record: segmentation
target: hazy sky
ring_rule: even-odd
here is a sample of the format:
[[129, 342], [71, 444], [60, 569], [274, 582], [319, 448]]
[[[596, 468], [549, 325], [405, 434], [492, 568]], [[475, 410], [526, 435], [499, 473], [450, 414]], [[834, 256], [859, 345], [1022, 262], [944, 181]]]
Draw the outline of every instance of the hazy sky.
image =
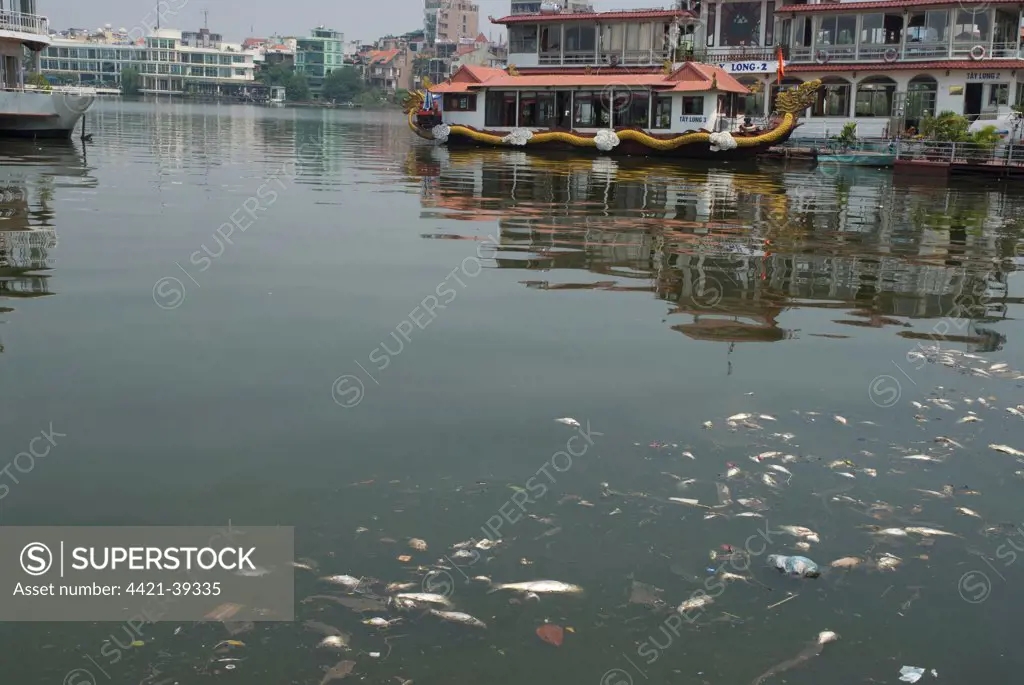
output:
[[[359, 40], [366, 43], [389, 33], [399, 34], [422, 27], [423, 0], [200, 0], [161, 0], [164, 8], [162, 26], [192, 31], [203, 26], [203, 10], [209, 10], [209, 26], [212, 31], [222, 33], [226, 40], [238, 42], [249, 36], [266, 36], [272, 34], [307, 35], [310, 28], [322, 24], [343, 32], [347, 40]], [[155, 25], [158, 0], [37, 0], [38, 12], [48, 17], [52, 29], [81, 28], [93, 29], [107, 23], [130, 30], [135, 27]], [[510, 13], [510, 0], [477, 0], [481, 16], [481, 31], [487, 34], [491, 29], [487, 16], [502, 17]], [[669, 6], [670, 0], [591, 0], [598, 10], [627, 8]]]

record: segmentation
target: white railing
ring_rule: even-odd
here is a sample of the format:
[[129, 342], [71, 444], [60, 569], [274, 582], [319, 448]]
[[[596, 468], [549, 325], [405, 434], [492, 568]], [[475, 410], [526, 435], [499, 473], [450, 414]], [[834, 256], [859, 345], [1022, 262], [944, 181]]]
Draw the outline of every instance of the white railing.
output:
[[[943, 41], [930, 43], [918, 42], [910, 42], [903, 46], [896, 44], [867, 44], [832, 46], [834, 45], [819, 45], [814, 48], [804, 47], [794, 47], [790, 49], [789, 59], [790, 63], [877, 61], [893, 62], [902, 61], [928, 61], [938, 59], [975, 59], [983, 63], [985, 59], [1014, 59], [1021, 56], [1016, 43], [992, 43], [990, 51], [987, 44], [976, 41], [950, 43]], [[979, 43], [985, 49], [983, 54], [978, 54]]]
[[34, 34], [49, 36], [48, 19], [44, 16], [4, 10], [0, 10], [0, 30]]
[[940, 142], [936, 141], [899, 141], [896, 151], [898, 160], [920, 161], [953, 164], [969, 164], [993, 166], [1024, 166], [1024, 145], [1017, 145], [1001, 143], [993, 147], [969, 143]]

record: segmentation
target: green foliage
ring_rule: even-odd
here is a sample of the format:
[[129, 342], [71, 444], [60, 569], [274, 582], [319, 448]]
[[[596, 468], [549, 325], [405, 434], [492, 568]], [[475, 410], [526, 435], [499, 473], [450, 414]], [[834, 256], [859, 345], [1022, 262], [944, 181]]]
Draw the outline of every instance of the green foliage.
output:
[[311, 99], [311, 95], [307, 77], [301, 72], [292, 73], [288, 81], [283, 84], [286, 89], [286, 97], [288, 101], [297, 102], [306, 102]]
[[346, 66], [332, 71], [325, 77], [320, 97], [324, 100], [340, 103], [358, 100], [362, 94], [369, 90], [356, 68]]
[[856, 145], [858, 140], [856, 132], [857, 128], [856, 122], [847, 122], [840, 133], [836, 138], [836, 142], [843, 148], [850, 148]]
[[127, 95], [138, 95], [141, 84], [141, 79], [139, 71], [130, 67], [126, 67], [121, 70], [121, 84], [122, 94]]
[[977, 131], [972, 134], [969, 141], [975, 145], [985, 150], [992, 151], [1001, 140], [997, 127], [993, 125], [988, 125]]
[[32, 74], [28, 79], [27, 84], [35, 87], [41, 90], [50, 91], [51, 87], [50, 81], [40, 73], [37, 72]]
[[287, 87], [294, 74], [294, 70], [290, 67], [280, 64], [276, 64], [268, 67], [261, 68], [256, 75], [256, 79], [262, 83], [269, 86], [282, 86]]
[[969, 121], [963, 116], [950, 111], [944, 111], [936, 116], [926, 116], [921, 120], [920, 129], [922, 137], [931, 140], [945, 142], [966, 142], [970, 140], [970, 134], [968, 133]]

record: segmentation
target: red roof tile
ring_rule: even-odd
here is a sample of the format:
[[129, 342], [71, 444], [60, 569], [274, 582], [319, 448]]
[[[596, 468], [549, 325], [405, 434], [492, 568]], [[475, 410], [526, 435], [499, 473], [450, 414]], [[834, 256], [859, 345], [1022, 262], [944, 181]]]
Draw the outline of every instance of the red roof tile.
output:
[[955, 70], [983, 70], [1016, 69], [1024, 68], [1024, 61], [1018, 60], [949, 60], [945, 61], [909, 62], [879, 63], [831, 63], [823, 65], [813, 64], [785, 65], [786, 73], [854, 71], [930, 70], [942, 69]]
[[908, 7], [942, 6], [975, 7], [982, 12], [987, 6], [998, 5], [1019, 5], [1021, 0], [876, 0], [864, 2], [832, 2], [812, 5], [804, 4], [792, 4], [779, 7], [775, 10], [777, 14], [797, 13], [844, 12], [855, 12], [872, 9], [902, 9]]
[[694, 14], [686, 10], [661, 10], [654, 10], [618, 11], [586, 13], [532, 14], [520, 14], [503, 17], [499, 19], [489, 17], [490, 23], [507, 25], [512, 24], [569, 21], [614, 21], [640, 19], [662, 19], [669, 20], [676, 17], [683, 18], [697, 18]]

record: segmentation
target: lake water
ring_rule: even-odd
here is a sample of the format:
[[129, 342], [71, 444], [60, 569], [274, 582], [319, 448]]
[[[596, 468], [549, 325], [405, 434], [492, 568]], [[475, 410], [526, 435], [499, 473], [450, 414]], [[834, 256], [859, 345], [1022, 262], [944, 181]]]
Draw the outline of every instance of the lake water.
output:
[[[743, 684], [810, 649], [820, 630], [835, 630], [841, 638], [764, 683], [897, 683], [901, 665], [935, 669], [943, 683], [1019, 681], [1024, 577], [1021, 462], [989, 444], [1024, 449], [1024, 417], [1006, 410], [1023, 403], [1022, 187], [996, 181], [921, 182], [882, 171], [756, 165], [718, 167], [435, 149], [411, 137], [400, 114], [103, 101], [88, 117], [93, 143], [0, 143], [0, 462], [7, 464], [43, 430], [60, 433], [48, 455], [8, 480], [0, 508], [3, 525], [294, 525], [297, 557], [314, 562], [317, 572], [296, 569], [296, 598], [343, 592], [317, 579], [335, 573], [410, 583], [448, 595], [455, 608], [487, 622], [486, 632], [413, 612], [384, 632], [363, 624], [360, 616], [328, 600], [297, 601], [295, 623], [156, 623], [131, 634], [117, 623], [3, 624], [4, 682], [77, 685], [232, 682], [317, 684], [337, 660], [355, 660], [354, 677], [377, 683], [675, 683]], [[554, 579], [582, 586], [580, 596], [491, 593], [474, 575], [502, 582]], [[819, 579], [792, 579], [766, 566], [772, 553], [806, 555], [826, 569]], [[351, 652], [332, 654], [308, 619], [351, 633]], [[628, 602], [633, 581], [659, 587], [667, 609]], [[878, 536], [871, 527], [936, 527], [959, 537]], [[217, 662], [212, 647], [225, 638], [244, 640], [243, 662]], [[680, 622], [671, 609], [702, 589], [715, 600]], [[724, 544], [749, 552], [749, 571], [710, 558]], [[452, 545], [489, 536], [502, 543], [460, 561]], [[573, 629], [558, 648], [534, 633], [546, 621]], [[802, 552], [784, 525], [810, 527], [821, 539]], [[866, 560], [852, 571], [826, 568], [846, 555]], [[903, 560], [894, 571], [872, 568], [886, 552]], [[725, 585], [713, 574], [724, 570], [750, 576]], [[427, 541], [425, 553], [409, 549], [410, 537]]]

